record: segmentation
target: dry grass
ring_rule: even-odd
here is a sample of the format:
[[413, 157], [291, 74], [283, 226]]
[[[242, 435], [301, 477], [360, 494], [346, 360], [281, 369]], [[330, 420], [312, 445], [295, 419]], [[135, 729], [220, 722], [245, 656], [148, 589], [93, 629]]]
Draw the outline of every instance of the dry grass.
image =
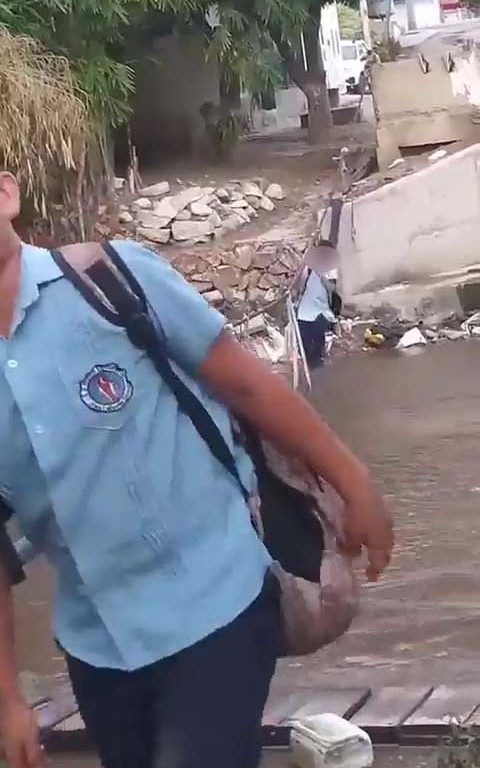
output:
[[51, 182], [63, 174], [67, 177], [80, 172], [80, 166], [85, 159], [85, 148], [89, 133], [89, 120], [86, 102], [78, 92], [66, 59], [47, 52], [35, 41], [27, 37], [13, 35], [0, 26], [0, 163], [15, 173], [23, 190], [33, 202], [36, 211], [44, 218], [48, 218], [48, 201]]

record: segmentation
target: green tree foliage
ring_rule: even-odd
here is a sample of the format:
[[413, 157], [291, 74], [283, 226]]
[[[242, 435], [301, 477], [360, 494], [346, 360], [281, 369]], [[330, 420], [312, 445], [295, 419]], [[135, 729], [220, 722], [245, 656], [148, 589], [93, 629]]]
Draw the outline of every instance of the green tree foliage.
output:
[[183, 18], [198, 8], [197, 0], [0, 0], [0, 25], [14, 34], [28, 35], [38, 40], [51, 52], [65, 56], [69, 60], [80, 91], [87, 96], [92, 112], [106, 124], [114, 127], [124, 121], [128, 114], [129, 97], [134, 87], [133, 69], [125, 59], [124, 42], [130, 30], [144, 21], [148, 12], [153, 10], [163, 13], [173, 13]]
[[342, 39], [348, 39], [353, 40], [362, 38], [363, 33], [359, 9], [343, 3], [338, 3], [337, 8], [341, 35]]
[[125, 44], [132, 31], [149, 25], [153, 28], [158, 19], [166, 17], [179, 28], [196, 29], [205, 35], [206, 55], [217, 60], [225, 77], [239, 78], [248, 89], [256, 93], [276, 85], [284, 67], [290, 77], [306, 93], [317, 132], [321, 123], [328, 126], [330, 121], [323, 66], [318, 36], [321, 8], [325, 0], [220, 0], [216, 3], [205, 0], [0, 0], [0, 25], [14, 34], [30, 35], [52, 52], [68, 59], [80, 93], [87, 100], [90, 110], [105, 126], [116, 127], [128, 117], [130, 96], [134, 88], [134, 72], [126, 54]]
[[216, 24], [210, 44], [219, 62], [228, 68], [232, 68], [232, 61], [240, 71], [246, 60], [250, 68], [262, 71], [262, 63], [259, 52], [275, 48], [289, 77], [306, 95], [309, 107], [309, 134], [312, 142], [318, 141], [331, 126], [331, 117], [319, 35], [321, 10], [326, 0], [220, 0], [216, 5]]

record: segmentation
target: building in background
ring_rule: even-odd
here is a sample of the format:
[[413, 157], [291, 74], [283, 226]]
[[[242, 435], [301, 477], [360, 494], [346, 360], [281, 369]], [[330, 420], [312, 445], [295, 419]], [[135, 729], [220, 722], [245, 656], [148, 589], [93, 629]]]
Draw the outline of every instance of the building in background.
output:
[[[302, 116], [308, 114], [308, 107], [307, 100], [303, 92], [293, 83], [286, 79], [284, 86], [276, 89], [270, 109], [257, 109], [251, 112], [251, 120], [255, 130], [270, 132], [299, 127]], [[332, 107], [338, 106], [340, 94], [347, 92], [343, 64], [339, 22], [336, 1], [323, 6], [321, 12], [320, 39], [323, 61], [326, 73], [327, 86]]]

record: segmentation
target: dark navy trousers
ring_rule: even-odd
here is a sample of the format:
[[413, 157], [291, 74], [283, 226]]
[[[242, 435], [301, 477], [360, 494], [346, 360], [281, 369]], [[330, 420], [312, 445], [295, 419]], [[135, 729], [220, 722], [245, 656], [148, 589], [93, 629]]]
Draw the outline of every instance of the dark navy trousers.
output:
[[281, 624], [278, 587], [268, 579], [262, 593], [252, 605], [232, 623], [190, 648], [145, 668], [132, 672], [93, 667], [66, 655], [74, 691], [87, 729], [96, 746], [104, 768], [256, 768], [260, 754], [260, 728], [263, 711], [281, 647]]

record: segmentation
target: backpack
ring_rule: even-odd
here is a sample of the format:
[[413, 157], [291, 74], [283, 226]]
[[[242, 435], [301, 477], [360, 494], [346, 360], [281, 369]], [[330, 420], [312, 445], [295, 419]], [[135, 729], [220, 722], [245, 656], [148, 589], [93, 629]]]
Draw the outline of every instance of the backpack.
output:
[[[312, 652], [346, 630], [354, 616], [353, 579], [350, 572], [352, 587], [342, 605], [332, 604], [332, 589], [328, 591], [330, 602], [326, 615], [324, 604], [320, 620], [321, 593], [324, 585], [318, 586], [326, 555], [326, 533], [329, 532], [328, 555], [333, 555], [331, 514], [326, 514], [310, 484], [303, 488], [282, 478], [272, 470], [262, 440], [251, 424], [239, 423], [239, 430], [244, 445], [254, 464], [258, 482], [259, 506], [245, 487], [239, 474], [233, 454], [216, 423], [200, 401], [178, 374], [168, 358], [161, 323], [138, 281], [111, 244], [106, 242], [75, 245], [52, 251], [52, 256], [62, 272], [94, 310], [111, 323], [124, 328], [131, 343], [146, 353], [160, 376], [175, 396], [180, 410], [186, 415], [215, 458], [231, 476], [251, 512], [253, 522], [275, 562], [272, 569], [280, 584], [281, 600], [287, 643], [286, 653], [297, 655]], [[323, 624], [329, 609], [331, 615], [336, 612], [336, 631], [332, 633], [332, 620], [327, 631]], [[305, 589], [309, 594], [309, 600], [304, 595]]]

